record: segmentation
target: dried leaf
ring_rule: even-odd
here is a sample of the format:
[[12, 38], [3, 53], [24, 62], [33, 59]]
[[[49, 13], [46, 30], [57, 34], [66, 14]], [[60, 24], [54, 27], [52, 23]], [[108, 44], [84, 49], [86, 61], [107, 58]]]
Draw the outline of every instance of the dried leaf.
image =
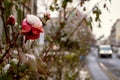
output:
[[80, 4], [81, 8], [82, 7], [84, 3], [81, 1]]
[[43, 75], [48, 76], [49, 74], [49, 72], [46, 65], [42, 60], [40, 57], [37, 61], [37, 64], [38, 72]]
[[92, 26], [93, 28], [92, 23], [92, 17], [90, 17], [89, 20], [89, 22], [86, 18], [85, 20], [86, 24], [90, 27], [91, 30], [93, 30]]
[[85, 8], [84, 6], [83, 11], [86, 11], [86, 7]]
[[103, 8], [106, 8], [106, 2], [103, 6]]

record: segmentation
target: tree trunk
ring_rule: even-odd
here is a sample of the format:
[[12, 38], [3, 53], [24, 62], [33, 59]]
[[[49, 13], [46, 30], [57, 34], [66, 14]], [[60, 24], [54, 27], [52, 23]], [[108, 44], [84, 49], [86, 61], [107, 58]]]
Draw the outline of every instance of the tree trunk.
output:
[[[0, 53], [2, 53], [2, 44], [3, 46], [2, 41], [2, 35], [3, 27], [2, 18], [0, 16], [0, 25], [1, 23], [0, 30]], [[1, 10], [0, 12], [1, 14]]]

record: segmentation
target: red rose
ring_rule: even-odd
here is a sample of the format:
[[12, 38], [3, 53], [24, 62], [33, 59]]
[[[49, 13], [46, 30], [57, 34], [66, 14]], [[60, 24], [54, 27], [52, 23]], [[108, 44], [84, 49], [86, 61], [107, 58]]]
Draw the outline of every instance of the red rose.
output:
[[7, 20], [7, 25], [14, 25], [15, 23], [15, 17], [12, 15], [10, 15]]
[[39, 18], [33, 15], [28, 15], [26, 20], [26, 17], [22, 22], [22, 30], [21, 31], [24, 36], [25, 34], [26, 40], [32, 39], [30, 40], [34, 40], [40, 37], [40, 33], [43, 32], [42, 25], [40, 20], [38, 21]]

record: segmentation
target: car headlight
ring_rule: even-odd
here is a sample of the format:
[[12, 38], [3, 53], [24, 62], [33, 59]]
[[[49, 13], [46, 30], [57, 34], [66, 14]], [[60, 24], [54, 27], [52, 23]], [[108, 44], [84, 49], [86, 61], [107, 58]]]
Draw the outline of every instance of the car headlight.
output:
[[112, 53], [112, 51], [109, 51], [109, 53]]
[[104, 51], [100, 51], [100, 53], [106, 53]]

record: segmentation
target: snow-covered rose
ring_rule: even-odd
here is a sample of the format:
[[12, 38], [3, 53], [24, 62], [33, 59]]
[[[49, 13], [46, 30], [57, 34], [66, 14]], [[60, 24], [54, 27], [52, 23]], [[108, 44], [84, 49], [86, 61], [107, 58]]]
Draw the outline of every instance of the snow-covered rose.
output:
[[32, 39], [33, 40], [34, 40], [40, 37], [40, 33], [43, 32], [42, 23], [38, 17], [34, 15], [27, 15], [27, 16], [22, 22], [22, 31], [21, 32], [24, 36], [25, 34], [26, 40]]

